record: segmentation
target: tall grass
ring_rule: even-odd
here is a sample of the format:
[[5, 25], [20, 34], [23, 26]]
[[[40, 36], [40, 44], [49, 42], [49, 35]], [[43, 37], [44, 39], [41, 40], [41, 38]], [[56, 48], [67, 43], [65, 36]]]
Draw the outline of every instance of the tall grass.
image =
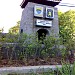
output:
[[75, 75], [75, 61], [74, 64], [67, 63], [63, 64], [62, 63], [62, 68], [57, 68], [59, 73], [59, 75]]

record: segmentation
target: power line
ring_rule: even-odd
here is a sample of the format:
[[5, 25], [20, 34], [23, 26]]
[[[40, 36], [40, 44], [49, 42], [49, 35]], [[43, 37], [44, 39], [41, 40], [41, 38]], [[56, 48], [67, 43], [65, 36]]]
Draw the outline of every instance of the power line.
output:
[[60, 3], [59, 6], [63, 6], [70, 7], [75, 7], [75, 4], [65, 3]]
[[62, 3], [62, 2], [59, 4], [64, 4], [75, 5], [75, 4], [67, 3]]
[[67, 5], [58, 5], [60, 6], [64, 6], [71, 7], [75, 7], [75, 6]]

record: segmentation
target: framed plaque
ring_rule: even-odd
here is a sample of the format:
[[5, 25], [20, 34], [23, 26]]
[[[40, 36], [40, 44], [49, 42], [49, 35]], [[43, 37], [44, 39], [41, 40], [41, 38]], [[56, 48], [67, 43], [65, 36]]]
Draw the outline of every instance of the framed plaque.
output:
[[46, 18], [53, 19], [54, 17], [54, 10], [55, 9], [51, 8], [46, 7]]
[[34, 16], [37, 17], [43, 17], [43, 7], [41, 6], [35, 6], [34, 9]]

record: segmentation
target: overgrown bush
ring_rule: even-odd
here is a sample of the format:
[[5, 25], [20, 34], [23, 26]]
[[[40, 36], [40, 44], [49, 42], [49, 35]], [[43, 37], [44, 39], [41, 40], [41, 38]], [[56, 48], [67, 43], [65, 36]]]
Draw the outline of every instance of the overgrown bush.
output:
[[[67, 58], [68, 52], [70, 49], [74, 49], [74, 40], [73, 42], [71, 41], [72, 42], [65, 44], [67, 45], [63, 44], [63, 39], [60, 37], [48, 36], [44, 38], [43, 39], [42, 41], [42, 37], [39, 41], [38, 39], [38, 35], [36, 35], [36, 36], [32, 34], [30, 35], [28, 35], [24, 33], [23, 33], [19, 35], [18, 35], [15, 36], [15, 34], [13, 39], [11, 34], [8, 34], [6, 38], [8, 40], [6, 40], [2, 42], [4, 44], [0, 46], [2, 46], [7, 43], [11, 42], [11, 44], [13, 43], [13, 45], [12, 45], [8, 44], [4, 46], [6, 47], [5, 50], [6, 48], [5, 52], [7, 49], [7, 56], [9, 60], [15, 58], [16, 59], [23, 60], [27, 60], [31, 58], [44, 58], [42, 59], [48, 58], [52, 58], [53, 57], [54, 58], [59, 57], [63, 58], [61, 57], [65, 58], [66, 56]], [[70, 48], [68, 51], [67, 49], [70, 47]]]

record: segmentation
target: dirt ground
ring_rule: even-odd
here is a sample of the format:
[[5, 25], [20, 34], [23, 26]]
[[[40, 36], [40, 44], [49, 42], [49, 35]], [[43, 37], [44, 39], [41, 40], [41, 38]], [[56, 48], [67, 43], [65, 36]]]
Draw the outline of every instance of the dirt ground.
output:
[[61, 65], [63, 63], [61, 62], [66, 62], [64, 63], [68, 62], [73, 63], [74, 61], [74, 59], [67, 60], [67, 59], [63, 61], [64, 60], [63, 59], [59, 57], [57, 58], [50, 58], [40, 59], [42, 58], [31, 59], [25, 60], [27, 59], [19, 60], [8, 60], [6, 59], [0, 60], [0, 67], [7, 67], [14, 66], [12, 67], [25, 66], [31, 66], [44, 65]]

